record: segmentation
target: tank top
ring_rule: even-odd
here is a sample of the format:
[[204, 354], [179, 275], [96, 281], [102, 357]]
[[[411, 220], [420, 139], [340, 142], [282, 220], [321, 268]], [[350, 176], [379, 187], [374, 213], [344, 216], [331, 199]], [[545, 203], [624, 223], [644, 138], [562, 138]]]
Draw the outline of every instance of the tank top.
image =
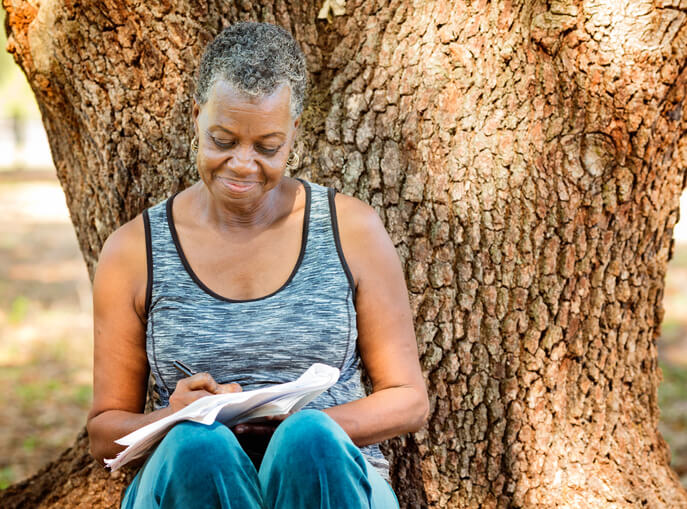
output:
[[[322, 409], [365, 397], [361, 377], [361, 365], [358, 351], [354, 283], [340, 245], [334, 200], [335, 190], [301, 180], [305, 189], [306, 199], [299, 257], [287, 281], [271, 294], [251, 300], [233, 300], [216, 294], [197, 277], [184, 254], [176, 232], [172, 210], [174, 196], [144, 211], [148, 266], [146, 352], [154, 382], [154, 408], [166, 407], [178, 380], [183, 377], [173, 366], [174, 360], [180, 360], [196, 370], [210, 373], [218, 383], [238, 382], [245, 391], [294, 380], [316, 361], [340, 368], [340, 378], [335, 385], [304, 407]], [[368, 462], [387, 479], [389, 467], [377, 444], [359, 448]]]

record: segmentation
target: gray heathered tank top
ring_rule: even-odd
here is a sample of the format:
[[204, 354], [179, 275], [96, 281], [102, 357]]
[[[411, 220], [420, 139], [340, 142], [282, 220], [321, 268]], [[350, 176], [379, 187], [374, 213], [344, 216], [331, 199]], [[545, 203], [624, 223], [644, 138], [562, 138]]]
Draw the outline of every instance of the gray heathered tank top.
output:
[[[214, 293], [196, 276], [183, 253], [174, 225], [172, 207], [174, 196], [145, 211], [143, 215], [147, 238], [149, 277], [146, 304], [148, 312], [146, 349], [157, 396], [154, 408], [165, 407], [181, 375], [171, 364], [177, 359], [200, 371], [208, 371], [219, 383], [238, 382], [245, 391], [260, 388], [266, 385], [294, 380], [316, 361], [340, 368], [340, 378], [336, 384], [305, 407], [322, 409], [364, 397], [358, 351], [353, 279], [341, 251], [334, 202], [334, 190], [302, 181], [306, 192], [306, 202], [299, 259], [287, 281], [272, 294], [254, 300], [231, 300]], [[388, 479], [388, 464], [377, 445], [361, 447], [361, 451], [372, 466]]]

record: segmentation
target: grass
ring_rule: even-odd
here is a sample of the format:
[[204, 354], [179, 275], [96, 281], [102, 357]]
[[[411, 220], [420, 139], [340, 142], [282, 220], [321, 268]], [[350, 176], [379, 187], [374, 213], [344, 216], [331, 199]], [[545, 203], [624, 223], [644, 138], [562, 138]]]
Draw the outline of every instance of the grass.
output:
[[68, 401], [72, 404], [77, 405], [83, 407], [90, 407], [92, 400], [93, 391], [91, 385], [81, 385], [76, 387], [71, 391], [70, 396]]
[[13, 470], [11, 466], [8, 466], [0, 468], [0, 490], [3, 490], [10, 486], [15, 481], [16, 477]]
[[12, 324], [18, 324], [22, 322], [26, 318], [29, 308], [30, 300], [24, 296], [18, 296], [12, 301], [8, 318], [8, 321]]
[[[29, 476], [71, 444], [83, 426], [92, 397], [91, 381], [92, 359], [92, 325], [89, 294], [90, 286], [64, 201], [64, 197], [56, 182], [8, 183], [0, 181], [0, 314], [0, 385], [5, 388], [0, 395], [0, 489]], [[36, 197], [40, 206], [30, 205]]]
[[684, 431], [687, 433], [687, 366], [675, 365], [665, 362], [658, 362], [663, 374], [663, 380], [658, 389], [658, 396], [659, 406], [662, 410], [662, 418], [681, 424]]
[[29, 453], [33, 452], [36, 448], [37, 445], [39, 444], [40, 440], [37, 436], [29, 436], [23, 440], [22, 444], [22, 448], [25, 452]]

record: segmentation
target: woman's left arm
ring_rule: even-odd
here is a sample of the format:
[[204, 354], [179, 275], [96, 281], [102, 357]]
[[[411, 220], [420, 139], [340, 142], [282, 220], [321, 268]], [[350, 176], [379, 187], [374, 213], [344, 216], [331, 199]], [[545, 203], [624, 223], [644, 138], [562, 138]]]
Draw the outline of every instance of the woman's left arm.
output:
[[325, 410], [348, 434], [357, 445], [361, 446], [378, 442], [408, 432], [417, 431], [426, 421], [429, 409], [426, 387], [420, 368], [416, 341], [406, 285], [399, 258], [379, 216], [371, 207], [354, 198], [338, 194], [335, 201], [342, 249], [356, 284], [356, 305], [359, 349], [362, 361], [372, 382], [372, 393], [367, 397]]

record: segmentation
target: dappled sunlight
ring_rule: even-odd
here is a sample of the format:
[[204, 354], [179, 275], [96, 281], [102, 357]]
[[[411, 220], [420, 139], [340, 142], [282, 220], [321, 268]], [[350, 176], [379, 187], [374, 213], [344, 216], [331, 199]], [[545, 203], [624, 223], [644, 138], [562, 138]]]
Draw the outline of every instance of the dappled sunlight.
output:
[[55, 182], [33, 182], [29, 185], [16, 182], [3, 183], [0, 204], [0, 222], [31, 224], [35, 223], [48, 224], [71, 224], [63, 191]]
[[80, 313], [67, 309], [48, 310], [40, 309], [32, 309], [18, 319], [4, 311], [0, 319], [0, 329], [3, 339], [0, 345], [0, 366], [4, 367], [25, 365], [34, 362], [65, 362], [76, 368], [85, 370], [90, 381], [92, 348], [91, 334], [92, 323], [90, 314]]
[[669, 46], [684, 21], [686, 15], [678, 9], [656, 9], [652, 0], [587, 0], [584, 4], [584, 9], [587, 19], [585, 27], [595, 40], [599, 41], [602, 50], [616, 55], [622, 54], [623, 50], [631, 52], [636, 49], [645, 52], [659, 51]]
[[33, 281], [46, 284], [59, 282], [63, 281], [78, 280], [84, 270], [84, 262], [81, 260], [62, 260], [50, 265], [42, 263], [19, 263], [11, 267], [7, 274], [10, 279], [15, 280]]

